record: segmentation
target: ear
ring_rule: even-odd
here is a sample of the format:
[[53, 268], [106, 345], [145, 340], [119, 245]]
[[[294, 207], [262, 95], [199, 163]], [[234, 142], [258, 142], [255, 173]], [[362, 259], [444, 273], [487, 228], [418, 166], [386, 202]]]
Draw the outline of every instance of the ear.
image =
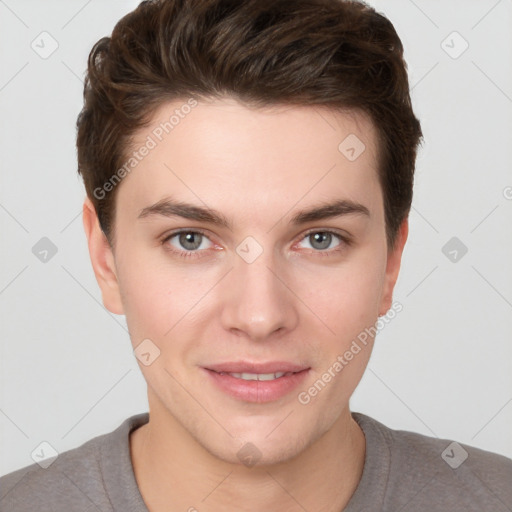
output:
[[115, 314], [124, 314], [116, 271], [114, 255], [111, 247], [105, 235], [101, 229], [95, 208], [88, 197], [84, 200], [83, 211], [83, 224], [88, 244], [89, 252], [95, 276], [101, 290], [103, 303], [106, 308], [111, 312]]
[[389, 249], [388, 252], [386, 271], [384, 282], [383, 293], [379, 312], [379, 316], [385, 315], [392, 305], [393, 291], [398, 277], [403, 251], [408, 235], [408, 219], [405, 219], [400, 226], [395, 242], [394, 247]]

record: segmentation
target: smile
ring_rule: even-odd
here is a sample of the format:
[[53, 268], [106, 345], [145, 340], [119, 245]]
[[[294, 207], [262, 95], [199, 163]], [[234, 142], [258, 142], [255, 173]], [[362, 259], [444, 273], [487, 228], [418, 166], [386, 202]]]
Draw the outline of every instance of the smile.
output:
[[226, 374], [238, 379], [249, 381], [256, 381], [254, 380], [263, 381], [270, 381], [286, 376], [292, 375], [295, 372], [287, 372], [265, 373], [260, 374], [252, 373], [232, 373], [220, 372], [219, 371], [220, 375]]
[[228, 368], [223, 364], [224, 368], [210, 369], [202, 369], [211, 385], [223, 394], [227, 395], [239, 401], [257, 403], [262, 404], [294, 396], [292, 392], [300, 386], [303, 386], [310, 369], [288, 366], [288, 368], [265, 368], [265, 370], [254, 368], [249, 368], [245, 371], [235, 371], [243, 368]]

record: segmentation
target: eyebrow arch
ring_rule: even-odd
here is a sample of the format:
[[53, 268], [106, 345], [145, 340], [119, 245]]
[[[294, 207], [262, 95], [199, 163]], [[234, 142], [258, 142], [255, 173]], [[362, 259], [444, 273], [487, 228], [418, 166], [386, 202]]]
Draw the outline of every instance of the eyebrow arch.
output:
[[[192, 220], [205, 222], [231, 229], [230, 223], [225, 216], [213, 209], [206, 207], [197, 206], [183, 202], [177, 202], [171, 199], [166, 198], [150, 206], [143, 208], [137, 217], [141, 219], [154, 216], [172, 217], [176, 216]], [[367, 207], [359, 203], [348, 200], [338, 200], [331, 203], [325, 203], [319, 206], [314, 206], [305, 210], [300, 211], [293, 216], [290, 223], [294, 225], [299, 225], [307, 223], [350, 214], [356, 214], [370, 216], [370, 212]]]
[[324, 220], [335, 217], [351, 214], [355, 214], [364, 215], [370, 217], [370, 212], [368, 208], [362, 204], [349, 200], [338, 200], [334, 202], [325, 204], [321, 206], [317, 206], [297, 212], [291, 220], [291, 224], [298, 225], [315, 221]]
[[141, 210], [138, 216], [139, 219], [146, 218], [152, 216], [159, 216], [170, 217], [177, 216], [192, 220], [205, 222], [224, 227], [230, 229], [229, 222], [222, 214], [211, 208], [196, 206], [188, 203], [172, 201], [174, 200], [167, 198]]

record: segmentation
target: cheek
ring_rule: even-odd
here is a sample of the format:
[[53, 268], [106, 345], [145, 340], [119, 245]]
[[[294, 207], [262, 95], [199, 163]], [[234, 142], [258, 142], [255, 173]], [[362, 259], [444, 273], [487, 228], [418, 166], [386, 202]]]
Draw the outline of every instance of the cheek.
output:
[[[168, 340], [173, 339], [173, 345], [179, 344], [175, 337], [185, 329], [191, 332], [199, 327], [218, 305], [212, 304], [215, 297], [221, 302], [223, 283], [218, 283], [213, 291], [211, 287], [220, 280], [225, 270], [218, 265], [202, 265], [199, 272], [197, 266], [183, 262], [177, 263], [164, 256], [161, 248], [142, 250], [135, 243], [130, 247], [121, 247], [116, 262], [121, 296], [132, 341], [135, 346], [147, 337], [162, 347]], [[302, 325], [308, 330], [319, 318], [330, 329], [318, 335], [325, 341], [325, 336], [339, 340], [348, 341], [366, 327], [374, 323], [377, 317], [385, 272], [385, 252], [379, 243], [350, 252], [347, 259], [336, 264], [316, 264], [306, 260], [291, 262], [281, 269], [283, 276], [295, 293], [287, 298], [294, 303], [303, 319]]]
[[346, 404], [360, 380], [368, 363], [373, 345], [373, 328], [378, 318], [379, 307], [385, 276], [385, 247], [376, 246], [360, 253], [353, 263], [342, 268], [337, 273], [331, 273], [326, 286], [328, 292], [321, 294], [317, 291], [324, 309], [328, 314], [326, 322], [336, 334], [328, 336], [329, 342], [325, 338], [322, 340], [324, 344], [317, 347], [319, 353], [323, 352], [322, 363], [316, 377], [321, 380], [325, 371], [329, 374], [323, 377], [329, 381], [326, 391], [318, 401], [318, 404], [330, 402], [334, 412]]
[[[326, 279], [319, 279], [309, 282], [310, 287], [309, 296], [312, 303], [329, 329], [312, 338], [312, 353], [317, 354], [316, 364], [308, 388], [301, 390], [311, 409], [310, 413], [317, 416], [320, 424], [329, 426], [334, 422], [348, 402], [364, 373], [370, 357], [374, 341], [372, 328], [378, 319], [379, 299], [383, 283], [384, 267], [374, 259], [371, 265], [368, 260], [364, 265], [348, 266], [336, 272], [330, 272]], [[300, 404], [306, 403], [299, 397]]]
[[380, 301], [384, 284], [385, 270], [385, 253], [377, 247], [352, 255], [351, 259], [334, 266], [301, 267], [294, 272], [295, 276], [297, 293], [317, 316], [333, 331], [337, 340], [346, 340], [351, 336], [355, 336], [367, 326], [374, 323], [378, 316]]
[[117, 265], [119, 286], [126, 318], [133, 344], [137, 344], [142, 338], [159, 339], [171, 327], [173, 306], [172, 301], [179, 292], [180, 282], [172, 279], [172, 273], [167, 272], [161, 265], [157, 265], [135, 248], [119, 252], [123, 255], [118, 258]]
[[338, 329], [342, 329], [346, 326], [352, 329], [351, 335], [354, 336], [358, 334], [352, 330], [358, 331], [367, 327], [369, 323], [373, 324], [377, 320], [383, 283], [383, 273], [379, 266], [366, 266], [350, 271], [339, 279], [333, 284], [338, 290], [336, 298], [332, 297], [333, 303], [331, 312], [337, 325]]
[[204, 300], [215, 281], [216, 272], [214, 268], [192, 271], [181, 265], [172, 264], [164, 258], [152, 259], [143, 255], [132, 254], [131, 258], [122, 258], [118, 264], [118, 274], [121, 297], [131, 338], [134, 345], [147, 338], [151, 339], [162, 348], [167, 345], [169, 340], [173, 340], [173, 346], [177, 346], [176, 334], [197, 324], [201, 317], [208, 301]]

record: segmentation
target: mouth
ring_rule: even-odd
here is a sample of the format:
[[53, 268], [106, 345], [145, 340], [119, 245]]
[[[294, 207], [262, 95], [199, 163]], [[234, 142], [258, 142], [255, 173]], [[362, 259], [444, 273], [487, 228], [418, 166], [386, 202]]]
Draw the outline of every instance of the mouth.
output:
[[246, 402], [259, 403], [271, 402], [284, 397], [303, 382], [311, 368], [286, 362], [256, 363], [234, 362], [211, 365], [201, 368], [209, 375], [209, 380], [217, 389], [230, 396]]
[[220, 375], [229, 375], [234, 378], [241, 379], [247, 381], [256, 381], [254, 380], [263, 381], [271, 381], [283, 377], [289, 376], [294, 374], [296, 372], [287, 372], [265, 373], [258, 374], [256, 373], [246, 373], [224, 372], [219, 372]]

